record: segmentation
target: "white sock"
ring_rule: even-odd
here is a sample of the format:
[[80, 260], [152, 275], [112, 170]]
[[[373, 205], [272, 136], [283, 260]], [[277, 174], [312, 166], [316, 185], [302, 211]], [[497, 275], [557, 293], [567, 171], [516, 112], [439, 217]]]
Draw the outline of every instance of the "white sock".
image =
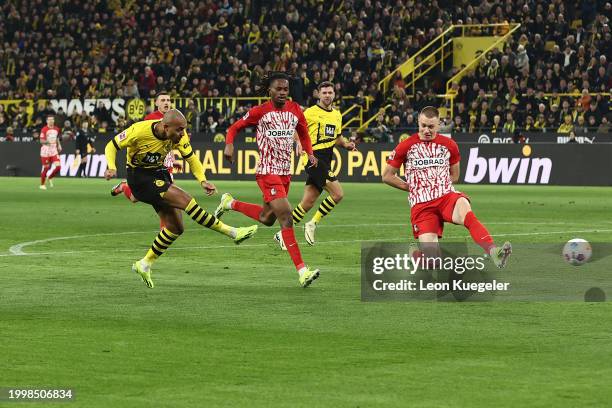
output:
[[58, 166], [52, 165], [49, 170], [48, 170], [46, 174], [46, 178], [49, 178], [51, 174], [55, 169]]
[[301, 277], [303, 274], [304, 273], [309, 269], [305, 266], [303, 267], [299, 270], [298, 269], [298, 273]]
[[237, 229], [234, 227], [230, 227], [229, 236], [233, 239], [235, 239], [237, 235]]

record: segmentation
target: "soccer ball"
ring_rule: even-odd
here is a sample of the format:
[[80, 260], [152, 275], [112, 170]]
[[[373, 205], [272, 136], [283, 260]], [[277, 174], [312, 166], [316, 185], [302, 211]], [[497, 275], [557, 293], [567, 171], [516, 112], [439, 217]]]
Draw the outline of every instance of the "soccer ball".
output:
[[568, 241], [565, 245], [563, 249], [563, 256], [566, 261], [570, 264], [576, 266], [582, 265], [588, 262], [592, 255], [592, 248], [589, 242], [583, 239], [576, 238]]

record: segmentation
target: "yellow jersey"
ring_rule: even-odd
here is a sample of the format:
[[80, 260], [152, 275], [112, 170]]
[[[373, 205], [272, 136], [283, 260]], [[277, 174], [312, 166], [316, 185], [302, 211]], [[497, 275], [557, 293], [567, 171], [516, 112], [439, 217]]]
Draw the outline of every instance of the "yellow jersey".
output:
[[185, 132], [178, 143], [173, 143], [170, 139], [162, 140], [155, 136], [152, 128], [161, 120], [149, 120], [135, 123], [131, 126], [112, 138], [106, 147], [105, 151], [108, 168], [116, 171], [116, 152], [123, 149], [127, 148], [127, 158], [126, 163], [128, 167], [135, 168], [151, 169], [152, 170], [164, 168], [164, 160], [167, 154], [175, 149], [177, 149], [184, 160], [188, 162], [192, 173], [199, 182], [206, 181], [202, 165], [199, 160], [194, 154], [187, 133]]
[[306, 109], [304, 113], [308, 126], [309, 133], [313, 150], [319, 150], [328, 148], [332, 148], [335, 144], [336, 138], [341, 135], [342, 121], [341, 113], [335, 109], [327, 110], [318, 105], [314, 105]]

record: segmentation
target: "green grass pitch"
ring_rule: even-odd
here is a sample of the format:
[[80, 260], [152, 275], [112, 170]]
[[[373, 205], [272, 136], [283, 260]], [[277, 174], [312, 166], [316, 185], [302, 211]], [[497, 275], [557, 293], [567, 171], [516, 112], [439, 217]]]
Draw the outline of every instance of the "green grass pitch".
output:
[[[317, 246], [307, 247], [300, 227], [296, 232], [307, 264], [321, 268], [321, 278], [306, 290], [300, 288], [288, 254], [277, 249], [271, 238], [276, 229], [262, 226], [255, 237], [239, 246], [185, 218], [186, 232], [154, 266], [155, 289], [149, 290], [130, 269], [132, 262], [142, 257], [156, 235], [158, 221], [150, 206], [130, 203], [123, 197], [109, 197], [110, 182], [99, 180], [58, 179], [54, 190], [39, 191], [36, 178], [0, 178], [0, 275], [0, 348], [1, 358], [0, 387], [69, 387], [75, 390], [75, 401], [65, 406], [94, 407], [195, 407], [221, 406], [352, 407], [395, 406], [433, 407], [606, 406], [611, 402], [612, 353], [611, 304], [575, 302], [515, 302], [453, 303], [417, 302], [364, 303], [360, 301], [360, 240], [402, 241], [410, 239], [409, 212], [405, 193], [380, 184], [344, 184], [345, 199], [317, 229]], [[509, 238], [514, 242], [562, 242], [577, 236], [593, 241], [612, 242], [612, 188], [459, 186], [471, 196], [475, 213], [499, 240]], [[262, 202], [255, 182], [217, 182], [219, 188], [247, 201]], [[197, 195], [201, 206], [214, 211], [220, 195], [207, 199], [194, 181], [178, 181], [178, 185]], [[469, 237], [464, 227], [446, 226], [447, 239], [461, 241]], [[231, 225], [250, 225], [252, 220], [232, 212], [223, 219]], [[294, 181], [290, 197], [294, 205], [302, 195], [302, 182]], [[27, 255], [11, 256], [10, 247]]]

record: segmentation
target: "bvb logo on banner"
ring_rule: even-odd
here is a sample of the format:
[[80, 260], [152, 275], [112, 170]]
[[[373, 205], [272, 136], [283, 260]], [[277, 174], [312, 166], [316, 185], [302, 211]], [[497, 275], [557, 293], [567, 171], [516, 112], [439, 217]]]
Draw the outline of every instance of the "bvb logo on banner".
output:
[[141, 99], [135, 98], [137, 99], [131, 99], [128, 104], [126, 110], [128, 118], [132, 120], [140, 120], [143, 118], [145, 111], [145, 102]]

